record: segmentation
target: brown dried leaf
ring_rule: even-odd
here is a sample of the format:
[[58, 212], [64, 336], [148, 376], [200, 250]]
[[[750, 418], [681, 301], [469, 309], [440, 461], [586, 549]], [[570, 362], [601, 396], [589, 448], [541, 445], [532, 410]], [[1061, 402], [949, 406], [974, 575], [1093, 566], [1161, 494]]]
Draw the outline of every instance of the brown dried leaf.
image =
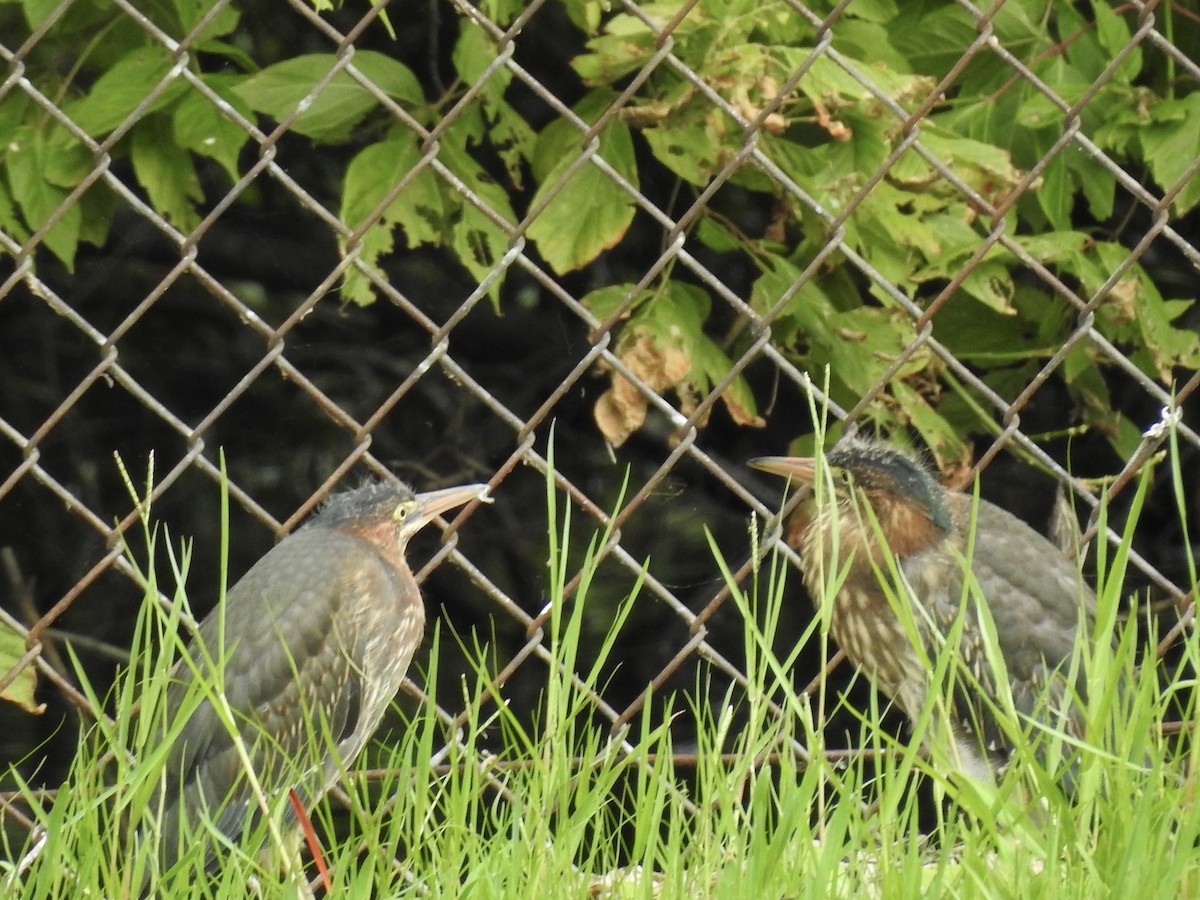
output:
[[[613, 373], [613, 386], [597, 400], [593, 413], [597, 425], [607, 441], [614, 447], [620, 447], [644, 422], [647, 406], [645, 398], [621, 375]], [[620, 389], [622, 385], [629, 387], [629, 391]], [[632, 402], [628, 398], [632, 391]]]
[[[677, 386], [691, 370], [692, 362], [684, 347], [674, 343], [660, 344], [651, 333], [644, 329], [635, 329], [629, 341], [618, 352], [618, 356], [630, 372], [656, 393], [661, 394]], [[613, 372], [611, 386], [598, 400], [594, 409], [594, 418], [606, 440], [615, 447], [619, 447], [644, 423], [648, 406], [648, 400], [629, 379], [617, 372]]]
[[1106, 300], [1123, 322], [1134, 322], [1137, 318], [1137, 305], [1138, 283], [1136, 278], [1129, 277], [1119, 280], [1110, 291]]
[[721, 398], [732, 420], [739, 425], [760, 428], [765, 426], [765, 421], [762, 417], [755, 414], [738, 400], [737, 391], [727, 390], [722, 393]]

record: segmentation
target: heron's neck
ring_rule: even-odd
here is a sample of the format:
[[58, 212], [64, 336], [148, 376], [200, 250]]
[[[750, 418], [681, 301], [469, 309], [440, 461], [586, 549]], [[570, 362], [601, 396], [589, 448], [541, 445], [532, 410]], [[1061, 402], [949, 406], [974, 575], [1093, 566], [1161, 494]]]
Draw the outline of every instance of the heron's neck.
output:
[[836, 556], [840, 561], [865, 552], [870, 558], [880, 560], [884, 549], [902, 559], [924, 552], [944, 540], [945, 534], [917, 507], [859, 493], [856, 497], [842, 496], [836, 505], [827, 505], [810, 520], [804, 536], [804, 547], [807, 553], [820, 548], [823, 557], [828, 560]]

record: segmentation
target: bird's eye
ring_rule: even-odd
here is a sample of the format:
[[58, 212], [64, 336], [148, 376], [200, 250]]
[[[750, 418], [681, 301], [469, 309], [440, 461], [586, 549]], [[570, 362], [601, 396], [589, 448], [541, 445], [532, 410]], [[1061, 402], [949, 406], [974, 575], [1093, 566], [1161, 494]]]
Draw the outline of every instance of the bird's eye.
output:
[[398, 523], [403, 522], [411, 513], [415, 507], [415, 501], [407, 500], [400, 503], [396, 508], [393, 514], [393, 520]]

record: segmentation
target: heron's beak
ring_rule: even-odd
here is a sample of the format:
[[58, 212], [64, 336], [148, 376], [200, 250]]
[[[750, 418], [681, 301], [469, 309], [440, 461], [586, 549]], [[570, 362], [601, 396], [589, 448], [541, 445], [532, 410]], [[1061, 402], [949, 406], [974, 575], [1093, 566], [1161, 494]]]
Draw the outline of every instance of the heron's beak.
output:
[[813, 486], [816, 475], [816, 463], [815, 458], [776, 456], [753, 458], [748, 464], [757, 469], [779, 476], [788, 478], [795, 483]]
[[417, 494], [414, 499], [414, 505], [406, 524], [406, 529], [416, 530], [430, 522], [440, 514], [456, 508], [472, 501], [490, 503], [493, 499], [487, 494], [488, 486], [484, 484], [471, 484]]

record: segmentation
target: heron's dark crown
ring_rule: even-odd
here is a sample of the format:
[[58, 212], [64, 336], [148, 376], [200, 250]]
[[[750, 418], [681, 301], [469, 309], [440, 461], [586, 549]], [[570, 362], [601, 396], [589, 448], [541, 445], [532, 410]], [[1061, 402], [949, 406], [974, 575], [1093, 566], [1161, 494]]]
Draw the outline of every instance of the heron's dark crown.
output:
[[411, 500], [416, 494], [403, 484], [378, 481], [371, 481], [359, 487], [330, 496], [308, 524], [328, 528], [341, 528], [390, 521], [398, 505], [405, 500]]
[[913, 504], [938, 527], [945, 531], [951, 530], [953, 525], [944, 490], [917, 458], [887, 443], [859, 439], [849, 443], [828, 454], [827, 461], [830, 467], [850, 472], [856, 483], [869, 493], [880, 492]]

